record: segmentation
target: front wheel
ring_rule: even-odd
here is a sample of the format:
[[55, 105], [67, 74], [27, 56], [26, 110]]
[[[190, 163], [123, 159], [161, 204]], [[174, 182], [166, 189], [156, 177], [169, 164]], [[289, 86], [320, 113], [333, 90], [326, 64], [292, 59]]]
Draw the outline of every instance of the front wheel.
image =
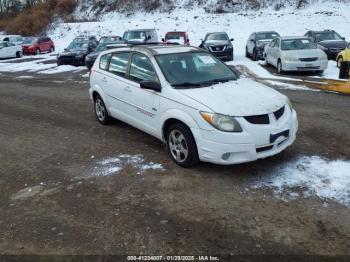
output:
[[176, 123], [171, 125], [167, 132], [167, 149], [171, 156], [174, 162], [178, 165], [182, 167], [187, 168], [191, 167], [198, 163], [199, 161], [198, 153], [196, 143], [191, 131], [187, 126], [181, 123]]
[[16, 54], [16, 58], [21, 58], [23, 55], [24, 54], [20, 51], [17, 51]]
[[342, 56], [339, 56], [337, 60], [337, 67], [340, 68], [343, 61], [343, 60]]
[[253, 50], [252, 59], [253, 61], [257, 61], [257, 54], [256, 50]]
[[110, 123], [111, 122], [111, 118], [108, 113], [107, 109], [102, 99], [99, 95], [97, 95], [94, 100], [94, 104], [95, 114], [97, 119], [101, 124], [106, 125]]
[[39, 48], [37, 48], [35, 52], [36, 55], [40, 55], [41, 53], [41, 52]]
[[282, 74], [283, 72], [282, 62], [279, 60], [277, 66], [277, 70], [279, 74]]
[[54, 47], [50, 47], [50, 52], [49, 50], [50, 53], [54, 52]]

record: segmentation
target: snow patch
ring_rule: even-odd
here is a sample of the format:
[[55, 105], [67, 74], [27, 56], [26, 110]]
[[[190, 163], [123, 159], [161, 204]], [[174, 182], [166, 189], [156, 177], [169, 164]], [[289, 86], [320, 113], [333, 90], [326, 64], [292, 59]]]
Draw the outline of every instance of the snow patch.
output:
[[285, 198], [294, 199], [302, 197], [309, 197], [316, 196], [323, 199], [330, 199], [347, 206], [350, 207], [350, 161], [340, 160], [330, 160], [317, 156], [301, 156], [295, 160], [277, 167], [273, 175], [266, 177], [259, 181], [253, 183], [253, 188], [272, 188], [277, 196], [281, 198]]
[[115, 174], [121, 172], [124, 168], [129, 167], [136, 169], [137, 173], [140, 174], [150, 170], [157, 170], [164, 171], [162, 164], [151, 162], [146, 162], [143, 156], [139, 154], [137, 155], [131, 155], [123, 154], [115, 157], [108, 158], [98, 161], [92, 173], [92, 176], [107, 176]]

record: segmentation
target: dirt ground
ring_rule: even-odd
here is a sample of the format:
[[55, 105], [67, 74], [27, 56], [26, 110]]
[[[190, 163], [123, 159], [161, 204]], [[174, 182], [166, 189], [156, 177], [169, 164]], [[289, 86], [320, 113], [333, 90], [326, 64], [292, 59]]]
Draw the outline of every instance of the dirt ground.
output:
[[[203, 163], [192, 169], [183, 169], [172, 163], [161, 142], [150, 136], [118, 121], [109, 126], [100, 126], [96, 120], [88, 96], [88, 78], [68, 73], [60, 75], [18, 79], [19, 74], [2, 74], [0, 86], [0, 254], [174, 254], [178, 255], [201, 254], [303, 254], [350, 255], [350, 209], [331, 200], [326, 207], [323, 200], [316, 197], [287, 201], [276, 198], [269, 189], [249, 189], [250, 181], [270, 174], [273, 168], [300, 155], [318, 155], [333, 159], [350, 159], [350, 97], [327, 92], [320, 92], [280, 90], [291, 99], [298, 114], [300, 129], [295, 144], [277, 156], [251, 163], [227, 167]], [[107, 176], [93, 176], [94, 170], [100, 160], [122, 154], [143, 155], [144, 161], [162, 164], [163, 169], [141, 171], [131, 165], [126, 165], [119, 173]]]

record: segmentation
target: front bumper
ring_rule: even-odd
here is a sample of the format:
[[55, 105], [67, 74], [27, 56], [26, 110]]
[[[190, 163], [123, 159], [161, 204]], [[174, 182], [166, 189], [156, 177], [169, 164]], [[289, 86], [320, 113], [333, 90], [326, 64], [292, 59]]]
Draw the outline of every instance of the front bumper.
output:
[[337, 57], [339, 53], [343, 51], [345, 49], [333, 50], [335, 51], [331, 50], [327, 49], [329, 50], [325, 50], [325, 52], [329, 60], [336, 60]]
[[215, 56], [216, 57], [222, 60], [233, 60], [233, 49], [232, 49], [227, 50], [219, 52], [214, 52], [209, 50], [209, 52]]
[[323, 71], [327, 69], [328, 65], [328, 60], [319, 60], [311, 62], [294, 61], [290, 61], [284, 60], [282, 63], [283, 71]]
[[[288, 146], [292, 145], [296, 138], [296, 134], [298, 129], [297, 113], [288, 109], [289, 113], [274, 124], [264, 125], [256, 125], [248, 123], [241, 119], [238, 119], [243, 129], [243, 133], [227, 133], [216, 130], [212, 131], [208, 131], [200, 129], [192, 129], [197, 144], [199, 157], [201, 161], [224, 165], [230, 165], [253, 161], [275, 155], [286, 149]], [[269, 137], [273, 134], [275, 134], [289, 129], [289, 137], [282, 136], [278, 137], [273, 143], [270, 143]], [[224, 157], [224, 155], [229, 155], [229, 157]]]

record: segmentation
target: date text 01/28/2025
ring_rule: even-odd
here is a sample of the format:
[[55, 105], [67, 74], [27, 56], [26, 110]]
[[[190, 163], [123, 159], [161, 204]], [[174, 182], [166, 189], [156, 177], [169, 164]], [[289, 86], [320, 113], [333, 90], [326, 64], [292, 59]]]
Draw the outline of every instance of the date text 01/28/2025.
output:
[[127, 256], [127, 260], [130, 261], [220, 261], [220, 259], [218, 257], [214, 256], [201, 255], [197, 256], [147, 256], [143, 255], [141, 256]]

